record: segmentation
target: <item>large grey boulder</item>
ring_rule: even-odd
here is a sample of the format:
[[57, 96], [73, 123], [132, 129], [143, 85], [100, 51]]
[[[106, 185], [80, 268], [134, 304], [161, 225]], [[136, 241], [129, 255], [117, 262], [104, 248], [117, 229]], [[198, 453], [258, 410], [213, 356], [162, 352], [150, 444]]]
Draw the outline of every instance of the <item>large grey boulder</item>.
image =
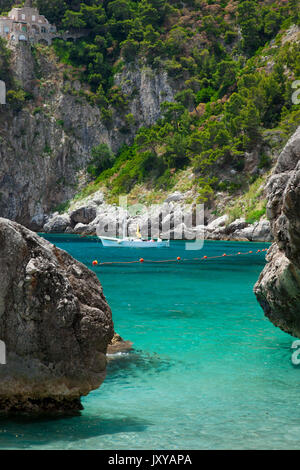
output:
[[250, 241], [259, 242], [267, 242], [272, 241], [273, 237], [271, 230], [270, 223], [267, 219], [263, 219], [258, 222], [253, 223], [255, 224], [250, 224], [243, 228], [234, 232], [233, 235], [235, 238], [246, 239]]
[[226, 233], [230, 234], [238, 230], [240, 230], [244, 229], [248, 225], [244, 217], [243, 217], [236, 219], [226, 227]]
[[259, 278], [254, 288], [257, 298], [266, 314], [276, 326], [295, 336], [300, 337], [300, 126], [280, 154], [276, 168], [267, 185], [268, 201], [267, 210], [275, 242], [267, 257], [268, 263]]
[[16, 223], [0, 218], [0, 340], [5, 342], [7, 353], [7, 365], [0, 365], [0, 410], [10, 411], [15, 410], [71, 410], [80, 408], [80, 397], [99, 387], [105, 378], [107, 346], [113, 337], [113, 327], [111, 311], [103, 294], [102, 288], [95, 274], [82, 264], [73, 259], [70, 255]]
[[87, 225], [95, 219], [97, 214], [97, 211], [95, 206], [83, 206], [73, 211], [70, 216], [71, 220], [71, 222], [75, 225], [79, 223]]
[[269, 242], [273, 240], [273, 236], [271, 230], [270, 223], [267, 219], [262, 219], [254, 225], [254, 227], [252, 235], [252, 241], [259, 242]]
[[60, 215], [56, 215], [53, 217], [44, 225], [43, 230], [46, 233], [63, 233], [70, 224], [70, 218], [68, 214], [64, 214]]
[[76, 225], [73, 230], [73, 233], [78, 234], [84, 234], [87, 229], [88, 229], [88, 225], [82, 224], [83, 223], [80, 223], [76, 224]]
[[210, 230], [214, 230], [221, 227], [224, 227], [229, 218], [227, 214], [223, 215], [224, 216], [219, 217], [208, 224], [207, 229]]
[[179, 191], [175, 191], [175, 192], [169, 195], [168, 196], [165, 201], [166, 203], [175, 202], [181, 201], [184, 197], [184, 195]]

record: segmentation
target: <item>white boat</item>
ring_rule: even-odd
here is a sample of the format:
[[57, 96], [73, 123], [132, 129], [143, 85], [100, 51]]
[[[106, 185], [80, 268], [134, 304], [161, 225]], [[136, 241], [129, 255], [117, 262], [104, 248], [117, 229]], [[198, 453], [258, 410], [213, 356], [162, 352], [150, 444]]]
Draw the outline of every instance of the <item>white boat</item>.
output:
[[123, 221], [123, 238], [106, 237], [101, 235], [97, 235], [100, 239], [103, 246], [117, 247], [136, 248], [155, 248], [170, 247], [170, 240], [162, 240], [160, 237], [156, 240], [147, 240], [143, 239], [140, 231], [140, 227], [137, 225], [136, 233], [136, 237], [126, 237], [127, 227], [127, 222], [125, 218]]
[[127, 223], [125, 218], [123, 221], [123, 237], [121, 238], [108, 237], [99, 235], [98, 236], [102, 243], [103, 247], [122, 247], [143, 248], [147, 248], [170, 247], [170, 241], [168, 240], [163, 241], [163, 240], [159, 238], [157, 240], [151, 239], [153, 240], [147, 240], [143, 239], [140, 230], [139, 226], [137, 224], [136, 237], [126, 237], [127, 227]]
[[118, 238], [99, 236], [103, 246], [106, 247], [124, 247], [143, 248], [147, 248], [170, 247], [170, 240], [145, 240], [138, 238], [133, 238], [129, 237], [123, 238]]

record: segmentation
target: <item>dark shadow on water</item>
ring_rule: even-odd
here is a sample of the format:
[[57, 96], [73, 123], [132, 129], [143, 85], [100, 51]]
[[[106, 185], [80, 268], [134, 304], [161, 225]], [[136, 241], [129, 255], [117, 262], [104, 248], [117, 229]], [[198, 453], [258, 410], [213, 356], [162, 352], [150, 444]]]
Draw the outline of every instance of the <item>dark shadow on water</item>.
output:
[[[133, 416], [129, 416], [121, 412], [117, 415], [106, 418], [101, 417], [101, 406], [100, 411], [96, 411], [99, 415], [93, 414], [88, 410], [71, 414], [20, 414], [0, 415], [0, 449], [28, 449], [32, 447], [55, 447], [55, 443], [67, 446], [72, 442], [76, 443], [82, 440], [121, 433], [139, 433], [145, 431], [152, 422]], [[106, 382], [146, 373], [151, 374], [156, 374], [167, 370], [172, 366], [171, 362], [155, 354], [151, 354], [136, 350], [125, 353], [113, 355], [108, 364]], [[99, 400], [101, 405], [101, 390], [100, 389]]]
[[33, 446], [41, 446], [42, 447], [60, 442], [62, 447], [71, 443], [92, 438], [121, 433], [135, 433], [144, 432], [151, 423], [141, 419], [131, 416], [122, 416], [107, 418], [101, 418], [101, 416], [91, 416], [82, 414], [83, 415], [70, 417], [71, 416], [22, 416], [0, 417], [0, 449], [29, 449]]

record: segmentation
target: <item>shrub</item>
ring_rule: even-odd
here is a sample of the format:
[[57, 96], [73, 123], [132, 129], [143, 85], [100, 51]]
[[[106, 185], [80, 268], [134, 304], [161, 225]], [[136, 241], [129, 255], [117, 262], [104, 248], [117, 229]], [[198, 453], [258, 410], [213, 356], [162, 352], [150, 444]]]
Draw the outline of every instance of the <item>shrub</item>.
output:
[[94, 177], [99, 177], [100, 173], [112, 166], [115, 157], [109, 146], [106, 144], [102, 143], [93, 148], [91, 153], [92, 157], [87, 168], [88, 173]]
[[8, 90], [6, 95], [7, 99], [7, 103], [16, 111], [20, 111], [22, 108], [25, 101], [25, 93], [23, 90], [19, 89], [20, 90]]

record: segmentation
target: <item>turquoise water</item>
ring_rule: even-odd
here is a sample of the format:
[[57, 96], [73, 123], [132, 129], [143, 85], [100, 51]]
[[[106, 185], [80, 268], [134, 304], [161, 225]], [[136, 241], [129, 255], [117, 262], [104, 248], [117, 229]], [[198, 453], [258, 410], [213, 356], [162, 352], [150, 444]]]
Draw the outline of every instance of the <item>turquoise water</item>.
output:
[[[117, 357], [109, 364], [107, 378], [103, 385], [83, 400], [84, 410], [80, 416], [51, 419], [44, 418], [34, 419], [17, 418], [0, 420], [0, 448], [40, 449], [299, 449], [300, 419], [300, 369], [291, 364], [291, 344], [294, 339], [273, 326], [264, 316], [252, 292], [253, 285], [264, 265], [264, 254], [253, 254], [242, 257], [224, 258], [197, 263], [192, 261], [180, 264], [151, 264], [96, 267], [95, 271], [103, 284], [104, 292], [112, 308], [116, 331], [125, 338], [134, 342], [134, 351]], [[268, 245], [231, 242], [206, 242], [202, 252], [184, 251], [184, 242], [173, 242], [170, 250], [103, 249], [96, 240], [81, 239], [73, 236], [48, 236], [47, 238], [90, 267], [93, 259], [104, 261], [137, 259], [141, 256], [152, 259], [182, 257], [189, 258], [260, 249]]]

